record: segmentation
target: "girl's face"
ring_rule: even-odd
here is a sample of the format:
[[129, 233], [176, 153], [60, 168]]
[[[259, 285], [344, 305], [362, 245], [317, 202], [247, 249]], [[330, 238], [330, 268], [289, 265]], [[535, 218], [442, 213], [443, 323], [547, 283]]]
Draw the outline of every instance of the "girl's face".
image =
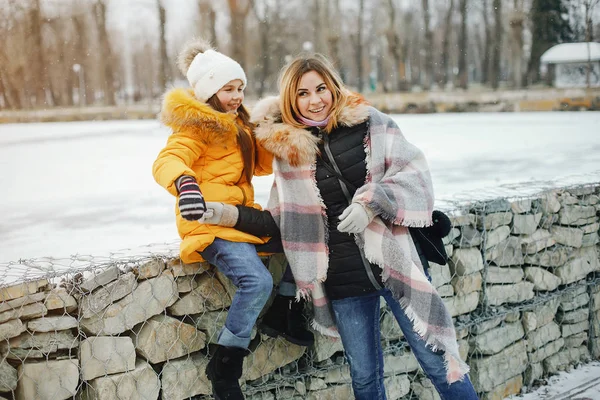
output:
[[326, 119], [331, 111], [333, 99], [332, 93], [325, 83], [321, 75], [315, 71], [309, 71], [302, 76], [300, 80], [296, 95], [296, 105], [301, 115], [305, 118], [317, 121], [322, 121]]
[[224, 110], [227, 112], [232, 113], [236, 112], [243, 102], [244, 96], [243, 89], [244, 91], [244, 86], [242, 80], [236, 79], [229, 82], [222, 87], [216, 94], [217, 97]]

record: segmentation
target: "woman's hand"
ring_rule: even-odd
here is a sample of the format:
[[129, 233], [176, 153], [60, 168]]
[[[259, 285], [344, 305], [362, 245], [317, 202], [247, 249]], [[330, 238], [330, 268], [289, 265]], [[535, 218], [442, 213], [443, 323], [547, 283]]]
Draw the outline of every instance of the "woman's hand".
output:
[[348, 233], [360, 233], [364, 231], [367, 226], [371, 221], [371, 219], [365, 208], [359, 203], [353, 203], [345, 209], [342, 213], [339, 218], [340, 222], [337, 227], [338, 231]]
[[232, 227], [236, 225], [238, 218], [238, 212], [237, 207], [219, 202], [206, 202], [207, 209], [203, 217], [198, 221], [205, 224], [224, 226], [228, 227]]

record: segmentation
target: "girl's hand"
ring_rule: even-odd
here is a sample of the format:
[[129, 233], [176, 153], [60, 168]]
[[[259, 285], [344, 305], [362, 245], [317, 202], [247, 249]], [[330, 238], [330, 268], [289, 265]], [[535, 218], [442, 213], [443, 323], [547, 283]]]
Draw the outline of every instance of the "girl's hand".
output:
[[199, 187], [196, 181], [193, 177], [184, 175], [177, 179], [176, 185], [179, 195], [178, 205], [182, 218], [190, 221], [194, 221], [202, 218], [206, 209], [206, 204]]

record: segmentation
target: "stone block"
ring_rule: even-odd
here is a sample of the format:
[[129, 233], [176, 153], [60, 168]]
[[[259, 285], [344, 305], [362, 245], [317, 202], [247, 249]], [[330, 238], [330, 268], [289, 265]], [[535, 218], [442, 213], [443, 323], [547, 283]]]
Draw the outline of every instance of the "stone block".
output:
[[137, 324], [146, 320], [155, 315], [162, 313], [166, 308], [174, 303], [178, 297], [177, 287], [172, 277], [166, 274], [163, 274], [158, 277], [150, 279], [140, 282], [136, 289], [129, 295], [106, 308], [104, 312], [100, 315], [96, 315], [90, 318], [83, 318], [80, 322], [81, 328], [86, 332], [93, 335], [116, 335], [131, 329]]
[[4, 360], [0, 358], [0, 392], [9, 392], [14, 390], [17, 386], [18, 379], [17, 370]]
[[119, 400], [124, 399], [157, 400], [159, 395], [160, 387], [159, 377], [150, 365], [144, 361], [138, 360], [135, 365], [135, 369], [127, 372], [110, 375], [93, 379], [84, 386], [85, 400]]
[[543, 268], [530, 266], [524, 268], [524, 275], [525, 279], [534, 284], [533, 289], [536, 291], [552, 291], [556, 289], [561, 284], [562, 280], [554, 274]]
[[119, 269], [115, 266], [112, 266], [104, 270], [94, 272], [92, 276], [86, 279], [79, 287], [83, 292], [90, 292], [99, 287], [104, 286], [113, 281], [117, 279], [120, 273]]
[[198, 330], [193, 326], [171, 317], [164, 315], [156, 315], [148, 320], [140, 326], [135, 327], [130, 336], [138, 353], [151, 363], [155, 364], [163, 362], [167, 360], [178, 358], [187, 354], [195, 352], [205, 347], [206, 334]]
[[486, 290], [487, 300], [489, 305], [496, 306], [507, 303], [511, 304], [520, 303], [533, 298], [534, 296], [533, 287], [533, 283], [524, 281], [515, 284], [501, 285], [487, 285]]
[[12, 285], [0, 288], [0, 302], [10, 301], [16, 299], [34, 294], [44, 288], [48, 285], [48, 281], [45, 279], [37, 280], [19, 283]]
[[507, 347], [523, 338], [524, 336], [524, 331], [521, 323], [507, 323], [502, 326], [494, 328], [484, 333], [471, 337], [469, 341], [472, 353], [487, 355], [497, 354]]
[[48, 332], [66, 330], [76, 328], [78, 327], [78, 320], [71, 316], [67, 315], [65, 316], [48, 316], [37, 319], [31, 320], [27, 324], [27, 329], [31, 332]]
[[161, 377], [162, 399], [182, 400], [199, 395], [207, 395], [212, 394], [212, 386], [206, 377], [205, 370], [209, 360], [203, 355], [199, 353], [195, 353], [175, 360], [171, 360], [163, 366]]
[[135, 369], [136, 355], [134, 346], [130, 337], [92, 337], [81, 341], [79, 349], [79, 358], [81, 365], [81, 376], [83, 380], [88, 381], [98, 377], [128, 371]]
[[179, 316], [197, 314], [207, 311], [212, 311], [224, 309], [230, 305], [231, 301], [229, 296], [217, 278], [206, 273], [197, 278], [198, 286], [190, 292], [183, 295], [167, 310], [174, 316]]
[[535, 214], [520, 214], [514, 215], [512, 225], [512, 233], [522, 235], [530, 235], [534, 233], [537, 229], [539, 225], [540, 221], [542, 217], [542, 213], [537, 213]]
[[84, 294], [81, 298], [79, 304], [80, 315], [84, 318], [90, 318], [96, 315], [101, 316], [102, 312], [106, 307], [132, 293], [138, 283], [135, 275], [131, 272], [129, 272], [118, 277], [118, 278], [107, 284], [97, 288], [92, 292]]
[[63, 360], [48, 360], [38, 363], [27, 363], [21, 364], [18, 368], [18, 372], [19, 380], [15, 394], [15, 400], [63, 400], [72, 398], [76, 395], [79, 381], [79, 365], [77, 359], [67, 359]]
[[560, 327], [553, 321], [545, 325], [541, 326], [527, 334], [527, 351], [532, 352], [543, 347], [543, 346], [560, 338], [561, 336], [561, 332]]
[[482, 276], [480, 272], [477, 272], [472, 274], [463, 276], [455, 276], [451, 282], [454, 289], [454, 293], [459, 296], [466, 295], [473, 292], [479, 292], [482, 290], [483, 280]]
[[490, 392], [496, 387], [506, 382], [513, 377], [524, 372], [529, 362], [527, 358], [526, 346], [524, 341], [519, 341], [497, 354], [479, 358], [474, 358], [470, 359], [471, 373], [470, 373], [473, 384], [478, 392]]
[[483, 270], [483, 260], [480, 251], [474, 248], [459, 249], [461, 248], [455, 250], [449, 265], [451, 270], [452, 276], [457, 275], [462, 276], [471, 274]]
[[556, 242], [552, 236], [549, 230], [543, 229], [538, 229], [533, 233], [528, 235], [524, 235], [520, 236], [521, 242], [522, 252], [525, 254], [534, 254], [539, 252], [556, 244]]

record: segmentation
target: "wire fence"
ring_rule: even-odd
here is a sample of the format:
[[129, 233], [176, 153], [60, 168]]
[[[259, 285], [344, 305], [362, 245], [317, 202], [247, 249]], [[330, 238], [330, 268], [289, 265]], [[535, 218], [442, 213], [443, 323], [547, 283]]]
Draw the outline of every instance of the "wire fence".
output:
[[[211, 388], [204, 372], [236, 289], [217, 269], [205, 263], [183, 264], [178, 258], [178, 243], [167, 243], [101, 257], [78, 255], [65, 259], [41, 258], [0, 264], [0, 399], [210, 399]], [[461, 355], [471, 367], [471, 378], [481, 399], [499, 399], [531, 389], [553, 374], [592, 359], [600, 359], [600, 270], [599, 245], [600, 183], [574, 185], [472, 201], [458, 199], [443, 206], [454, 226], [443, 242], [451, 259], [447, 265], [430, 264], [431, 280], [454, 318]], [[266, 336], [254, 330], [241, 382], [247, 399], [353, 399], [349, 368], [340, 342], [315, 334], [315, 344], [308, 348]], [[389, 308], [383, 303], [380, 318], [388, 399], [439, 399], [437, 393], [420, 368]], [[263, 258], [277, 283], [280, 279], [286, 263], [282, 254]]]

